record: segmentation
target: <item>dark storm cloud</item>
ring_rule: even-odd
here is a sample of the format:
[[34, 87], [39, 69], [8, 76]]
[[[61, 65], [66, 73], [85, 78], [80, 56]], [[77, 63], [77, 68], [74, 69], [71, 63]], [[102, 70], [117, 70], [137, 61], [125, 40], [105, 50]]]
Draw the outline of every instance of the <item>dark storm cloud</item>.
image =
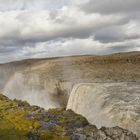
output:
[[16, 47], [14, 48], [15, 47], [4, 47], [6, 46], [2, 47], [0, 45], [0, 54], [3, 55], [7, 53], [10, 53], [14, 51], [14, 49], [16, 49]]
[[127, 14], [131, 12], [133, 12], [140, 11], [140, 1], [138, 0], [100, 0], [102, 1], [96, 0], [91, 0], [86, 4], [81, 7], [87, 12], [95, 12], [105, 14], [121, 13], [125, 13]]
[[105, 43], [110, 42], [122, 41], [126, 38], [125, 37], [123, 30], [121, 26], [110, 26], [102, 29], [100, 29], [96, 32], [95, 33], [95, 39]]
[[123, 45], [125, 46], [121, 45], [123, 46], [119, 45], [121, 46], [114, 46], [108, 49], [108, 52], [114, 53], [119, 52], [117, 53], [124, 52], [128, 52], [134, 50], [138, 50], [139, 47], [137, 46], [133, 46], [133, 48], [132, 50], [132, 46], [127, 46]]

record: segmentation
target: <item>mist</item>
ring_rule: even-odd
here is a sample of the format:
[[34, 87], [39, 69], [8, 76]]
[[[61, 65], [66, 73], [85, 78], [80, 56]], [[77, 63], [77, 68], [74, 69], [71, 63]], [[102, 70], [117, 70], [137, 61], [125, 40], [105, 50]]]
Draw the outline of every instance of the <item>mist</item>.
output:
[[[53, 98], [48, 92], [46, 88], [44, 89], [39, 88], [38, 86], [32, 85], [28, 85], [28, 83], [26, 83], [26, 80], [24, 76], [20, 73], [15, 73], [9, 80], [5, 86], [3, 90], [4, 94], [10, 98], [11, 99], [17, 99], [24, 100], [28, 102], [32, 105], [36, 105], [42, 107], [46, 109], [53, 108], [59, 108], [60, 106], [60, 104], [56, 101]], [[33, 79], [29, 79], [29, 81], [34, 81], [34, 83], [38, 84], [40, 82], [37, 76], [33, 75], [35, 76], [31, 78]]]

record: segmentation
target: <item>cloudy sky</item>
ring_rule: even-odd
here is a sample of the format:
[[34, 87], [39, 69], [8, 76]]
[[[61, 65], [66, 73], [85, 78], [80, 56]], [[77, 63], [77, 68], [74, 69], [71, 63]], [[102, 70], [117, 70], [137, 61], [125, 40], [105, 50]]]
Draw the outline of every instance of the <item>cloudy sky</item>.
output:
[[83, 54], [106, 54], [119, 52], [136, 51], [140, 51], [140, 0], [0, 0], [0, 63], [22, 59], [29, 58], [52, 57], [57, 56], [61, 56]]

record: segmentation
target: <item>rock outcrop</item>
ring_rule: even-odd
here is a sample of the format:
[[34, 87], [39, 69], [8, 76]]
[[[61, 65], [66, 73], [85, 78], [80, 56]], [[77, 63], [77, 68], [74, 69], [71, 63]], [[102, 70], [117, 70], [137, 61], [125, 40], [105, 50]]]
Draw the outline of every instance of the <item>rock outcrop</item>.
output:
[[0, 94], [0, 140], [138, 140], [138, 139], [135, 134], [127, 130], [121, 129], [123, 128], [117, 127], [107, 128], [103, 127], [100, 129], [93, 125], [90, 125], [86, 119], [70, 110], [60, 109], [51, 109], [47, 111], [46, 111], [42, 108], [35, 106], [31, 106], [26, 102], [25, 102], [18, 100], [12, 100], [8, 99], [5, 95]]
[[[98, 125], [100, 122], [100, 126], [111, 127], [113, 128], [111, 129], [100, 130], [96, 128], [97, 132], [101, 131], [105, 133], [106, 137], [110, 131], [114, 131], [112, 135], [114, 135], [115, 131], [119, 129], [125, 133], [124, 129], [114, 127], [117, 125], [126, 129], [126, 128], [135, 133], [139, 134], [139, 117], [140, 113], [139, 109], [140, 105], [139, 99], [140, 101], [139, 94], [136, 99], [134, 95], [138, 92], [134, 92], [132, 86], [137, 86], [137, 83], [140, 82], [140, 52], [132, 52], [128, 53], [116, 54], [104, 56], [76, 56], [60, 58], [42, 59], [35, 59], [18, 61], [0, 65], [0, 89], [5, 95], [11, 99], [15, 99], [24, 100], [28, 101], [31, 105], [36, 105], [42, 107], [46, 109], [51, 108], [59, 108], [63, 107], [66, 108], [67, 104], [71, 91], [76, 84], [81, 83], [88, 83], [97, 82], [100, 88], [97, 92], [100, 92], [101, 90], [102, 83], [106, 83], [110, 82], [115, 83], [112, 87], [113, 89], [110, 95], [106, 94], [107, 89], [105, 86], [101, 94], [106, 96], [102, 97], [98, 100], [103, 100], [104, 104], [101, 104], [101, 106], [105, 108], [105, 113], [102, 114], [100, 108], [95, 109], [94, 105], [99, 108], [100, 104], [96, 100], [95, 105], [92, 100], [83, 100], [83, 104], [78, 104], [77, 108], [81, 107], [87, 111], [81, 112], [77, 111], [77, 109], [71, 108], [76, 112], [85, 116], [91, 122], [88, 117], [88, 113], [90, 113], [92, 119], [95, 115], [98, 119], [92, 123], [98, 126], [99, 129]], [[77, 137], [83, 137], [80, 139], [84, 139], [85, 135], [88, 136], [88, 134], [84, 134], [86, 130], [85, 128], [90, 129], [89, 124], [83, 127], [71, 129], [72, 133], [68, 127], [68, 131], [64, 132], [70, 132], [68, 136], [78, 135]], [[124, 93], [121, 85], [120, 87], [121, 93], [120, 91], [116, 94], [117, 83], [120, 82], [131, 82], [134, 84], [126, 84], [125, 89], [129, 89], [128, 95]], [[85, 99], [90, 96], [93, 97], [95, 94], [89, 90], [89, 92], [85, 92]], [[29, 106], [24, 108], [21, 107], [21, 111], [27, 109], [27, 114], [29, 114], [33, 107]], [[39, 129], [33, 129], [34, 136], [40, 137]], [[116, 114], [113, 120], [115, 121], [110, 123], [112, 112]], [[83, 94], [83, 91], [87, 89], [86, 86], [84, 90], [83, 88], [79, 93], [79, 95]], [[69, 111], [61, 110], [61, 115], [65, 112], [73, 112]], [[90, 103], [91, 111], [89, 111], [89, 108], [85, 109]], [[9, 106], [7, 111], [13, 112], [12, 111]], [[111, 106], [112, 102], [108, 102], [109, 100], [114, 102], [113, 106]], [[127, 118], [129, 123], [124, 123]], [[27, 127], [29, 122], [27, 122], [27, 125], [21, 127]], [[8, 123], [7, 120], [3, 123]], [[13, 125], [8, 124], [13, 128]], [[135, 102], [137, 104], [130, 104]], [[121, 115], [117, 116], [117, 114], [123, 114]], [[34, 128], [32, 125], [30, 129]], [[19, 116], [14, 114], [13, 116]], [[34, 118], [34, 115], [30, 115]], [[15, 125], [17, 121], [14, 121]], [[109, 134], [109, 137], [113, 138]], [[118, 94], [119, 93], [119, 96], [115, 96]], [[38, 121], [36, 124], [38, 125]], [[17, 129], [20, 130], [21, 128]], [[75, 137], [73, 139], [77, 138]]]
[[[37, 105], [44, 107], [48, 110], [47, 106], [42, 106], [42, 99], [46, 98], [47, 100], [50, 96], [50, 100], [53, 102], [51, 107], [66, 107], [69, 96], [73, 86], [78, 83], [98, 82], [117, 81], [140, 81], [140, 52], [132, 52], [128, 53], [116, 54], [104, 56], [76, 56], [59, 58], [43, 59], [35, 59], [18, 61], [0, 65], [0, 88], [8, 97], [13, 98], [23, 99], [28, 101], [29, 103]], [[34, 99], [30, 100], [28, 93], [30, 93]], [[38, 99], [38, 95], [42, 97]], [[26, 91], [26, 93], [21, 91]], [[20, 90], [20, 95], [18, 94]], [[18, 84], [18, 89], [17, 87]]]

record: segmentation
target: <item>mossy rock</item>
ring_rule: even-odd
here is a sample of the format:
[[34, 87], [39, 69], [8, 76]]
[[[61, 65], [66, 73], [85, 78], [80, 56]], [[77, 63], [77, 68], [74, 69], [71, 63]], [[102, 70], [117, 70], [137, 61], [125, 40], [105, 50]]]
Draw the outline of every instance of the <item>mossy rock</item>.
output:
[[20, 132], [21, 131], [16, 130], [14, 124], [13, 124], [9, 121], [5, 119], [0, 119], [0, 140], [28, 140], [28, 137], [27, 137], [25, 132], [24, 131]]
[[46, 140], [71, 140], [70, 137], [66, 136], [64, 136], [56, 135], [55, 133], [43, 131], [40, 133], [42, 138]]
[[4, 96], [5, 95], [0, 94], [0, 101], [4, 101], [8, 100], [8, 97]]
[[[119, 128], [107, 129], [103, 129], [99, 130], [94, 126], [89, 124], [87, 120], [83, 117], [80, 115], [76, 114], [72, 111], [71, 110], [59, 109], [51, 109], [47, 111], [39, 107], [35, 106], [30, 106], [27, 102], [23, 102], [18, 100], [13, 100], [13, 101], [4, 96], [0, 94], [0, 140], [81, 140], [80, 136], [84, 138], [89, 137], [91, 133], [92, 135], [93, 136], [89, 138], [92, 139], [97, 139], [104, 140], [104, 138], [108, 139], [108, 137], [117, 140], [111, 135], [113, 130], [114, 133], [115, 131], [115, 137], [116, 135], [119, 139], [123, 139], [122, 138], [119, 134]], [[131, 138], [128, 140], [137, 140], [136, 136], [132, 133], [125, 131], [122, 128], [121, 131], [126, 138]], [[107, 131], [109, 135], [106, 135], [105, 131]], [[102, 138], [102, 134], [104, 134], [103, 139]]]
[[[43, 129], [42, 125], [39, 121], [49, 122], [49, 118], [41, 119], [43, 114], [35, 113], [35, 112], [39, 110], [43, 111], [44, 110], [36, 106], [30, 106], [27, 102], [23, 102], [19, 100], [13, 100], [13, 101], [9, 99], [5, 96], [0, 94], [0, 140], [31, 140], [29, 139], [38, 140], [67, 140], [71, 139], [67, 136], [63, 136], [62, 133], [64, 130], [64, 128], [60, 126], [55, 127], [54, 129], [55, 130], [51, 132], [44, 129]], [[50, 110], [46, 113], [52, 116], [56, 116], [64, 111], [64, 109], [58, 109], [54, 110]], [[44, 113], [45, 114], [46, 114], [45, 110]]]

